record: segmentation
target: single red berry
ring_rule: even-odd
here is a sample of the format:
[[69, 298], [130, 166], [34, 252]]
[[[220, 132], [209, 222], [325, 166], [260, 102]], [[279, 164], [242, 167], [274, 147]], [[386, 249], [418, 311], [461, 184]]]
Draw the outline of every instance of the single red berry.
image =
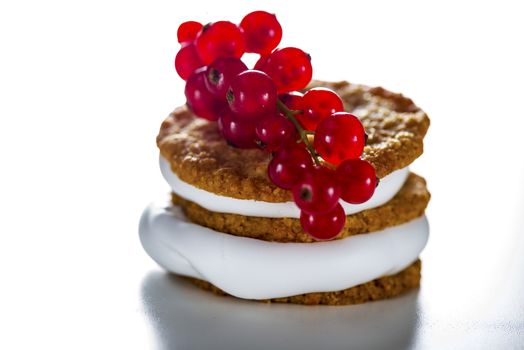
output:
[[310, 56], [300, 49], [291, 47], [274, 50], [269, 56], [266, 63], [263, 66], [263, 71], [267, 73], [275, 82], [279, 93], [284, 93], [305, 88], [312, 78], [312, 69]]
[[280, 94], [278, 97], [281, 102], [290, 110], [294, 111], [294, 116], [299, 122], [302, 118], [303, 108], [303, 94], [297, 91], [287, 92], [289, 93]]
[[275, 49], [280, 42], [282, 35], [282, 28], [275, 15], [264, 11], [254, 11], [245, 16], [242, 20], [239, 26], [244, 35], [246, 43], [246, 52], [257, 53], [263, 55], [271, 53], [272, 50]]
[[231, 110], [238, 115], [239, 118], [245, 120], [254, 120], [263, 115], [276, 111], [276, 104], [277, 94], [275, 85], [273, 81], [268, 75], [263, 72], [254, 70], [247, 70], [236, 76], [231, 82], [227, 97]]
[[257, 148], [258, 146], [256, 142], [257, 136], [255, 130], [255, 124], [252, 122], [239, 120], [227, 107], [221, 115], [218, 121], [219, 130], [230, 146], [244, 149]]
[[337, 182], [336, 173], [332, 170], [326, 167], [320, 166], [316, 166], [305, 173], [303, 177], [292, 189], [295, 202], [300, 209], [307, 212], [316, 214], [329, 212], [335, 207], [340, 197], [340, 187]]
[[340, 97], [333, 91], [326, 88], [319, 87], [317, 88], [312, 88], [305, 93], [303, 99], [303, 113], [297, 117], [305, 129], [310, 130], [315, 130], [319, 123], [324, 119], [329, 117], [334, 113], [344, 111], [344, 106]]
[[256, 70], [264, 71], [264, 68], [266, 64], [268, 59], [269, 59], [269, 55], [265, 56], [261, 56], [257, 61], [255, 64], [253, 69]]
[[274, 184], [283, 189], [290, 189], [300, 181], [305, 172], [313, 167], [312, 159], [308, 151], [300, 145], [288, 145], [287, 147], [283, 147], [275, 153], [268, 166], [268, 175]]
[[240, 29], [233, 23], [226, 21], [220, 21], [204, 26], [197, 36], [195, 42], [197, 51], [204, 64], [209, 64], [219, 57], [233, 57], [240, 58], [243, 54], [245, 50], [244, 39]]
[[292, 122], [280, 114], [274, 113], [264, 116], [257, 122], [256, 131], [258, 138], [262, 143], [265, 150], [269, 152], [274, 152], [288, 143], [297, 139], [297, 132]]
[[206, 85], [209, 91], [218, 98], [225, 100], [227, 91], [229, 88], [231, 81], [240, 73], [248, 69], [247, 67], [240, 59], [232, 57], [225, 57], [223, 58], [219, 58], [214, 61], [207, 67], [206, 80], [205, 79]]
[[341, 188], [341, 198], [348, 203], [357, 204], [363, 203], [367, 201], [372, 197], [377, 185], [377, 179], [374, 167], [368, 162], [361, 159], [357, 158], [343, 161], [337, 168], [336, 172]]
[[310, 214], [304, 211], [301, 212], [300, 220], [302, 228], [310, 235], [317, 240], [329, 240], [335, 238], [342, 230], [344, 226], [346, 218], [345, 212], [339, 202], [333, 210], [323, 214]]
[[205, 83], [206, 68], [202, 67], [191, 74], [186, 82], [185, 89], [185, 94], [189, 108], [198, 116], [212, 121], [217, 120], [219, 115], [224, 108], [227, 108], [225, 101], [221, 101], [214, 97], [207, 89]]
[[359, 158], [363, 151], [365, 144], [365, 132], [362, 124], [358, 118], [350, 113], [342, 112], [338, 112], [320, 122], [315, 132], [314, 145], [317, 152], [321, 155], [324, 160], [333, 164], [337, 165], [347, 159]]
[[278, 97], [282, 103], [284, 103], [288, 109], [295, 111], [302, 111], [304, 107], [303, 102], [303, 94], [297, 91], [287, 92], [289, 93], [280, 94]]
[[198, 33], [202, 30], [203, 26], [201, 23], [194, 21], [188, 21], [183, 23], [178, 27], [177, 34], [177, 38], [179, 43], [192, 42], [196, 37]]
[[176, 70], [179, 75], [183, 80], [187, 80], [190, 75], [197, 69], [203, 66], [203, 64], [199, 57], [193, 44], [184, 44], [177, 54], [175, 60], [175, 66]]

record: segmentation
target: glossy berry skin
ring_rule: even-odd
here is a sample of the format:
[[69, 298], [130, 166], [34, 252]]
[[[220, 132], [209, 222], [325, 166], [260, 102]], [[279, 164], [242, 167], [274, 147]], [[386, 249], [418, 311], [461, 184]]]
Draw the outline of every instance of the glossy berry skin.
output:
[[359, 158], [363, 151], [365, 144], [365, 132], [362, 124], [358, 118], [350, 113], [342, 112], [338, 112], [320, 122], [316, 130], [314, 142], [314, 147], [324, 160], [337, 166], [346, 159], [350, 159]]
[[203, 66], [203, 64], [198, 54], [194, 45], [190, 43], [190, 44], [184, 44], [177, 54], [175, 58], [175, 68], [180, 77], [184, 80], [187, 80], [190, 75], [197, 69]]
[[239, 26], [242, 31], [243, 32], [246, 44], [246, 52], [257, 53], [263, 55], [267, 55], [278, 46], [282, 37], [282, 28], [275, 15], [264, 11], [254, 11], [245, 16], [242, 20]]
[[238, 74], [232, 81], [227, 96], [230, 108], [241, 120], [257, 120], [260, 116], [276, 111], [276, 106], [277, 94], [275, 85], [272, 79], [266, 74], [260, 71], [252, 70], [248, 70]]
[[257, 148], [255, 126], [253, 122], [239, 120], [228, 108], [221, 115], [218, 121], [219, 130], [228, 143], [230, 145], [237, 148], [247, 149], [252, 148]]
[[298, 90], [305, 88], [312, 78], [312, 69], [310, 56], [300, 49], [292, 47], [285, 47], [287, 48], [278, 49], [271, 53], [263, 66], [263, 71], [267, 73], [275, 82], [279, 93], [283, 93]]
[[292, 145], [281, 149], [275, 153], [268, 166], [268, 175], [274, 184], [281, 188], [289, 190], [299, 182], [304, 174], [304, 173], [313, 168], [312, 158], [306, 149], [299, 145]]
[[269, 59], [269, 55], [265, 56], [261, 56], [257, 61], [254, 66], [254, 70], [258, 70], [263, 71], [268, 59]]
[[346, 218], [344, 210], [338, 202], [334, 209], [324, 214], [312, 214], [302, 211], [301, 213], [300, 220], [302, 228], [310, 235], [317, 240], [330, 240], [339, 235], [344, 226]]
[[197, 36], [195, 42], [196, 48], [199, 55], [204, 64], [210, 64], [216, 59], [222, 57], [233, 57], [240, 58], [243, 54], [245, 50], [244, 39], [240, 29], [233, 23], [226, 21], [220, 21], [204, 26], [202, 30]]
[[256, 133], [264, 149], [269, 152], [273, 152], [279, 149], [285, 145], [297, 139], [298, 138], [296, 130], [292, 122], [287, 119], [282, 115], [277, 113], [273, 113], [266, 116], [262, 116], [256, 125]]
[[293, 91], [287, 93], [281, 94], [278, 96], [280, 100], [281, 101], [285, 104], [288, 109], [296, 111], [302, 111], [304, 107], [303, 102], [303, 94], [297, 91]]
[[336, 173], [332, 170], [323, 166], [317, 166], [306, 172], [303, 177], [292, 189], [294, 200], [297, 206], [303, 211], [313, 214], [320, 214], [329, 212], [335, 207], [339, 200], [341, 191], [336, 178]]
[[206, 78], [206, 85], [209, 91], [218, 98], [225, 100], [227, 91], [229, 88], [231, 81], [240, 73], [248, 69], [247, 67], [240, 59], [232, 57], [226, 57], [224, 58], [219, 58], [214, 61], [207, 67]]
[[227, 104], [223, 101], [217, 99], [206, 89], [205, 80], [206, 68], [202, 67], [191, 74], [186, 82], [185, 91], [185, 95], [187, 100], [187, 104], [189, 107], [197, 116], [213, 121], [217, 120], [219, 115], [224, 108], [227, 108]]
[[357, 204], [363, 203], [369, 200], [373, 196], [377, 183], [376, 173], [374, 167], [367, 161], [358, 158], [356, 159], [349, 159], [344, 161], [338, 166], [336, 171], [338, 180], [341, 187], [341, 198], [348, 203]]
[[179, 43], [183, 43], [190, 42], [194, 41], [198, 33], [202, 30], [203, 26], [201, 23], [194, 21], [188, 21], [183, 23], [178, 27], [177, 34], [177, 38]]
[[319, 123], [323, 120], [329, 117], [334, 113], [344, 111], [343, 103], [340, 97], [332, 90], [325, 88], [317, 87], [319, 88], [312, 88], [305, 93], [303, 99], [303, 113], [297, 117], [305, 129], [310, 130], [315, 130]]

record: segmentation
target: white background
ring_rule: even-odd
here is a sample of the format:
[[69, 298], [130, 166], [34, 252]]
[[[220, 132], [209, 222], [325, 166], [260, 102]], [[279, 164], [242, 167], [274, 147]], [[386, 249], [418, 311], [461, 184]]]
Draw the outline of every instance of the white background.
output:
[[[427, 111], [432, 122], [423, 157], [412, 167], [427, 178], [433, 197], [427, 212], [431, 227], [430, 243], [423, 254], [424, 266], [422, 288], [415, 296], [414, 323], [403, 346], [417, 348], [523, 348], [524, 342], [524, 160], [523, 152], [524, 52], [524, 13], [516, 1], [471, 2], [371, 1], [367, 2], [229, 1], [0, 1], [0, 348], [140, 348], [161, 347], [190, 348], [197, 329], [220, 324], [220, 319], [194, 325], [192, 335], [171, 327], [169, 297], [181, 282], [167, 278], [141, 249], [137, 232], [138, 217], [146, 204], [168, 192], [158, 170], [155, 137], [162, 119], [177, 105], [183, 103], [183, 84], [173, 69], [178, 23], [190, 19], [206, 21], [225, 19], [238, 22], [250, 10], [263, 9], [276, 13], [284, 28], [283, 45], [299, 46], [313, 55], [314, 77], [379, 85], [406, 94]], [[210, 342], [219, 349], [228, 329], [221, 329]], [[387, 309], [396, 301], [377, 303]], [[315, 308], [317, 317], [327, 310]], [[329, 348], [329, 336], [321, 346]]]

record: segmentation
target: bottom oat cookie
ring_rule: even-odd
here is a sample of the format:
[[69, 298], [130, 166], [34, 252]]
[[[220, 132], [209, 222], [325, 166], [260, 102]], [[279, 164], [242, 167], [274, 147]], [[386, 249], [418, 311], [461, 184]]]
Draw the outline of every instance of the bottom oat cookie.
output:
[[[341, 291], [310, 293], [293, 296], [259, 301], [264, 302], [289, 303], [311, 305], [344, 305], [357, 304], [394, 297], [413, 288], [419, 287], [421, 276], [421, 261], [418, 259], [408, 267], [394, 275], [382, 277]], [[228, 294], [208, 282], [190, 277], [184, 277], [199, 287], [212, 292], [218, 295], [227, 296]]]

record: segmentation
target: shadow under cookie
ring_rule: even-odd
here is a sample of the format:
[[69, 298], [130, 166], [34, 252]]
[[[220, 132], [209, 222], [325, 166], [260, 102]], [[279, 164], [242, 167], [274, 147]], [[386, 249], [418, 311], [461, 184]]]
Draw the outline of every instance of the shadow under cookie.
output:
[[349, 343], [353, 349], [408, 349], [413, 342], [418, 321], [417, 307], [418, 301], [418, 290], [414, 289], [393, 299], [355, 305], [348, 307], [342, 306], [320, 307], [293, 304], [253, 302], [230, 297], [220, 297], [196, 287], [184, 278], [171, 274], [155, 271], [145, 276], [142, 282], [140, 295], [141, 303], [159, 349], [250, 349], [255, 350], [284, 348], [291, 350], [328, 349], [347, 349]]

